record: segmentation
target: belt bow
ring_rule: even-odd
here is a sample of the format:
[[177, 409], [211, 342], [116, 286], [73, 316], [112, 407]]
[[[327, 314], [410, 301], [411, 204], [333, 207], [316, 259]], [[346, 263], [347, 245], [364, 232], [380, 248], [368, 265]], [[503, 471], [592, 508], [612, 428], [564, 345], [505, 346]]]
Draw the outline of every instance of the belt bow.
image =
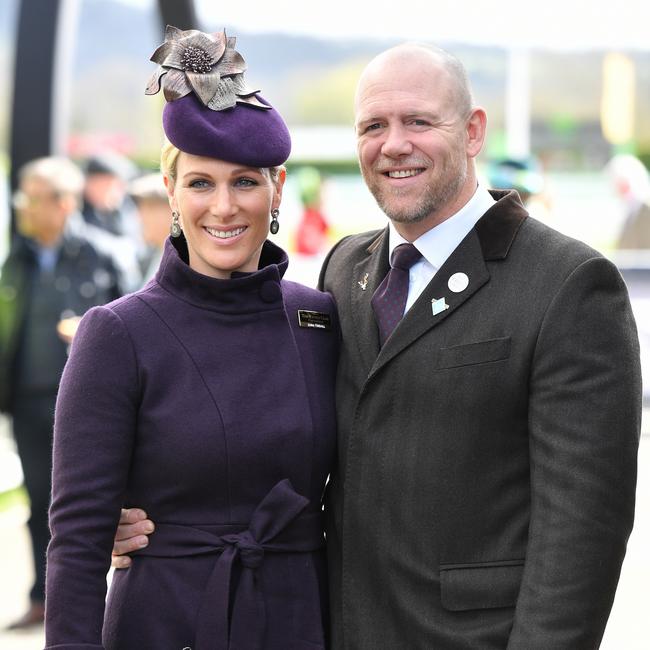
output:
[[[219, 535], [201, 528], [163, 523], [158, 525], [148, 547], [139, 551], [139, 555], [159, 557], [176, 557], [211, 554], [221, 551], [206, 585], [203, 602], [199, 615], [194, 650], [258, 650], [262, 648], [266, 622], [266, 614], [263, 597], [256, 572], [262, 566], [266, 552], [310, 552], [324, 546], [320, 513], [299, 516], [309, 504], [309, 500], [295, 492], [289, 480], [285, 478], [274, 486], [255, 509], [247, 530]], [[229, 621], [229, 607], [233, 567], [236, 561], [241, 565], [241, 572], [234, 593], [234, 600]]]

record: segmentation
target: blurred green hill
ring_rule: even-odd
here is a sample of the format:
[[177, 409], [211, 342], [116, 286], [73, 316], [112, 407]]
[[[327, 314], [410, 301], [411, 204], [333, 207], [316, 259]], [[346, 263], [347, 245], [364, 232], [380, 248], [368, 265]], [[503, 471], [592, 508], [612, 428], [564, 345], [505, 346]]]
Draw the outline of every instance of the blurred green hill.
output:
[[[116, 138], [120, 145], [137, 158], [154, 163], [161, 137], [159, 115], [162, 99], [143, 96], [144, 85], [156, 66], [148, 58], [161, 40], [161, 28], [153, 12], [105, 0], [86, 0], [80, 3], [79, 28], [72, 66], [73, 76], [69, 103], [73, 153], [95, 137]], [[254, 34], [226, 27], [227, 33], [238, 36], [238, 44], [249, 65], [248, 80], [278, 107], [290, 125], [351, 125], [353, 89], [361, 67], [377, 52], [400, 41], [319, 39], [286, 34]], [[537, 51], [531, 52], [531, 73], [532, 149], [551, 163], [560, 166], [594, 167], [603, 164], [612, 150], [601, 134], [599, 117], [604, 49], [579, 52]], [[466, 63], [478, 101], [487, 108], [490, 119], [490, 149], [497, 154], [503, 139], [504, 101], [508, 55], [505, 49], [439, 42], [442, 46], [458, 55]], [[0, 7], [0, 64], [7, 74], [0, 76], [0, 150], [7, 150], [16, 1], [2, 0]], [[650, 52], [633, 51], [626, 53], [636, 63], [637, 85], [635, 139], [638, 153], [650, 152]], [[203, 29], [218, 30], [222, 25], [203, 25]]]

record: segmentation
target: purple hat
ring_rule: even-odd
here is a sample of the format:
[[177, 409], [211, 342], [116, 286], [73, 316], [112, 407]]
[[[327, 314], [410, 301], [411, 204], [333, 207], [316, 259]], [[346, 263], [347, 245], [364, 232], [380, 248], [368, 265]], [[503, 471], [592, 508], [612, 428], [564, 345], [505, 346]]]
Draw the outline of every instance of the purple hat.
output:
[[272, 167], [284, 163], [290, 155], [291, 141], [287, 127], [279, 113], [263, 98], [257, 95], [258, 91], [247, 89], [242, 75], [247, 66], [242, 57], [234, 48], [236, 39], [225, 35], [225, 31], [209, 34], [194, 30], [183, 31], [168, 25], [165, 41], [151, 57], [159, 66], [147, 85], [146, 94], [155, 94], [162, 88], [167, 101], [163, 113], [163, 127], [168, 140], [180, 150], [191, 154], [210, 157], [255, 167]]
[[190, 154], [210, 157], [254, 167], [270, 167], [280, 165], [288, 158], [291, 148], [290, 136], [284, 121], [275, 109], [265, 111], [249, 106], [238, 104], [234, 107], [217, 112], [206, 107], [192, 94], [166, 104], [163, 113], [163, 125], [165, 133], [170, 142], [180, 150]]

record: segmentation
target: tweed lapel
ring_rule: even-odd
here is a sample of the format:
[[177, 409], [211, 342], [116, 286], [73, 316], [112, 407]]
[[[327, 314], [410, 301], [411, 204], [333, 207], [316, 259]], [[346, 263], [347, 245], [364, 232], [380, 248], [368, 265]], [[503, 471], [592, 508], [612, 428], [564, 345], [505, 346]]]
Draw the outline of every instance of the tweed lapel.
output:
[[[519, 227], [527, 215], [515, 192], [491, 192], [497, 203], [490, 208], [445, 262], [408, 312], [381, 350], [370, 370], [369, 379], [393, 358], [425, 333], [448, 318], [473, 295], [489, 281], [490, 275], [485, 261], [505, 259]], [[449, 280], [455, 273], [461, 273], [468, 277], [469, 284], [463, 291], [455, 292], [449, 288]], [[448, 308], [433, 315], [432, 300], [444, 299]]]
[[371, 368], [377, 357], [380, 348], [378, 331], [371, 303], [371, 297], [389, 270], [388, 251], [388, 229], [386, 228], [377, 237], [364, 252], [364, 258], [353, 267], [351, 289], [351, 310], [353, 326], [356, 338], [357, 349], [360, 353], [363, 367], [366, 372]]

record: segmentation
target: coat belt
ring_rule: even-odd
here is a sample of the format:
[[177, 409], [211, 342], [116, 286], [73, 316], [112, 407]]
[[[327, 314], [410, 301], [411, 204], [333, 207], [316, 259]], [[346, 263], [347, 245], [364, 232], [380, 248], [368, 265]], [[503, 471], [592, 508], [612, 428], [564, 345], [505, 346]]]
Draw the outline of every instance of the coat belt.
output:
[[[312, 552], [324, 546], [322, 522], [320, 513], [301, 514], [309, 504], [309, 500], [295, 492], [289, 480], [285, 479], [275, 485], [255, 509], [247, 529], [236, 532], [222, 532], [235, 530], [233, 525], [197, 527], [164, 523], [158, 524], [148, 546], [138, 551], [137, 555], [153, 557], [183, 557], [199, 555], [219, 554], [207, 583], [197, 625], [194, 650], [257, 650], [262, 648], [266, 622], [265, 603], [255, 571], [263, 564], [265, 553], [296, 552]], [[229, 610], [232, 571], [237, 560], [242, 569], [235, 590], [229, 626]]]

